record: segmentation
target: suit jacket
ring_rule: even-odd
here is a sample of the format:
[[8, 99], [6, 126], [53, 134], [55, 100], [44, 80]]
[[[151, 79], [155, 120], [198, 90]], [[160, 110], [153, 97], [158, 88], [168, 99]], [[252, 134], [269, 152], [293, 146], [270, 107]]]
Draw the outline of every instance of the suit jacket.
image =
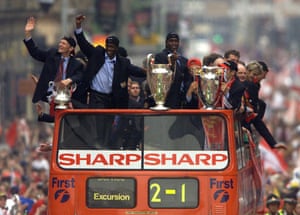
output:
[[251, 81], [245, 81], [246, 91], [247, 92], [249, 97], [248, 100], [254, 110], [254, 112], [258, 114], [258, 117], [262, 119], [265, 113], [266, 107], [266, 103], [262, 100], [259, 97], [260, 83], [255, 83]]
[[49, 114], [43, 113], [43, 114], [38, 116], [38, 121], [41, 122], [46, 122], [53, 123], [54, 121], [54, 116], [53, 116]]
[[[189, 75], [187, 64], [188, 59], [180, 55], [177, 61], [176, 62], [176, 69], [174, 77], [173, 83], [172, 83], [167, 96], [165, 104], [167, 107], [174, 108], [181, 108], [182, 104], [185, 100], [185, 94], [183, 88], [184, 81], [186, 80]], [[155, 57], [155, 63], [160, 64], [168, 64], [168, 56], [171, 52], [167, 49], [163, 49], [162, 52], [156, 54]]]
[[231, 104], [232, 108], [229, 109], [239, 109], [241, 105], [242, 100], [242, 96], [243, 96], [245, 89], [245, 87], [236, 77], [232, 84], [229, 90], [229, 98], [227, 99], [230, 104]]
[[189, 101], [187, 101], [186, 96], [186, 94], [191, 84], [193, 83], [194, 79], [191, 75], [190, 76], [188, 80], [184, 82], [184, 91], [185, 99], [183, 104], [183, 108], [188, 109], [197, 109], [201, 108], [199, 106], [199, 100], [198, 95], [197, 95], [194, 93], [192, 93], [191, 100]]
[[[37, 47], [32, 39], [27, 40], [29, 41], [24, 40], [25, 45], [28, 50], [30, 55], [35, 59], [44, 63], [40, 76], [33, 95], [32, 102], [35, 103], [41, 100], [47, 102], [48, 102], [47, 97], [48, 91], [47, 93], [49, 81], [53, 81], [55, 78], [59, 67], [59, 63], [61, 58], [61, 54], [55, 49], [50, 49], [47, 51], [42, 50]], [[71, 56], [68, 63], [66, 70], [66, 77], [72, 79], [73, 83], [78, 83], [82, 79], [83, 71], [83, 67], [82, 63], [77, 60], [72, 56]]]
[[260, 85], [251, 81], [246, 81], [242, 83], [246, 84], [245, 85], [245, 89], [248, 95], [248, 101], [256, 113], [258, 112], [259, 98], [258, 96], [259, 94]]
[[[114, 66], [114, 70], [112, 88], [112, 103], [115, 108], [128, 108], [128, 99], [129, 99], [127, 83], [130, 75], [138, 77], [145, 77], [146, 73], [142, 69], [138, 70], [132, 70], [130, 60], [119, 55], [116, 55], [116, 62]], [[84, 75], [84, 80], [91, 84], [91, 83], [95, 76], [98, 72], [105, 62], [105, 53], [106, 51], [104, 47], [100, 46], [95, 47], [87, 41], [85, 37], [83, 32], [77, 34], [75, 31], [75, 36], [82, 52], [83, 52], [88, 59], [88, 61]]]

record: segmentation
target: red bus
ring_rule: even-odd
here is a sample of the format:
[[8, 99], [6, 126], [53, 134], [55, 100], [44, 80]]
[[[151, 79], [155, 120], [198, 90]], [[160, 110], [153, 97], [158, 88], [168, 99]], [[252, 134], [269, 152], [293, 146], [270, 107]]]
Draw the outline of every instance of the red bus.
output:
[[49, 184], [49, 198], [48, 202], [49, 214], [54, 215], [96, 215], [100, 214], [107, 215], [151, 214], [160, 215], [210, 215], [255, 214], [262, 206], [262, 185], [260, 175], [260, 153], [250, 137], [245, 140], [240, 121], [231, 110], [171, 110], [167, 111], [135, 110], [122, 110], [68, 109], [56, 111]]

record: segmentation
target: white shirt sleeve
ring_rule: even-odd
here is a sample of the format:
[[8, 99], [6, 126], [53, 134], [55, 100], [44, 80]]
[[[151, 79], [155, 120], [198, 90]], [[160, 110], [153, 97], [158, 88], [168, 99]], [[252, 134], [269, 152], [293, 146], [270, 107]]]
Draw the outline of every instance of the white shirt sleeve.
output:
[[76, 28], [75, 31], [76, 34], [79, 34], [83, 32], [83, 29], [81, 28]]

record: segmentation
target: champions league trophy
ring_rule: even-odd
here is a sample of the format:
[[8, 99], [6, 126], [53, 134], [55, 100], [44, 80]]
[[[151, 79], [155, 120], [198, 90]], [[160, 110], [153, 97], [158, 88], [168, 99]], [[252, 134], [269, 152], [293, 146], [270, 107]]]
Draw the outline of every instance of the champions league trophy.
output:
[[198, 86], [198, 95], [203, 104], [205, 109], [215, 109], [216, 105], [220, 99], [221, 83], [222, 79], [221, 81], [223, 70], [221, 67], [213, 66], [203, 66], [200, 71], [194, 72], [195, 81], [196, 80], [197, 80]]
[[171, 84], [173, 80], [173, 72], [171, 69], [171, 55], [172, 54], [168, 55], [169, 64], [154, 64], [154, 57], [152, 54], [148, 54], [147, 57], [147, 81], [151, 92], [155, 101], [156, 105], [157, 106], [151, 107], [149, 108], [152, 110], [168, 110], [169, 108], [165, 106], [164, 105], [167, 94], [170, 88]]
[[50, 96], [53, 98], [55, 105], [56, 103], [55, 109], [66, 109], [68, 108], [68, 104], [71, 100], [71, 96], [74, 91], [75, 91], [77, 87], [76, 83], [63, 88], [60, 88], [55, 82], [51, 81], [49, 83], [49, 89], [51, 89], [52, 93]]

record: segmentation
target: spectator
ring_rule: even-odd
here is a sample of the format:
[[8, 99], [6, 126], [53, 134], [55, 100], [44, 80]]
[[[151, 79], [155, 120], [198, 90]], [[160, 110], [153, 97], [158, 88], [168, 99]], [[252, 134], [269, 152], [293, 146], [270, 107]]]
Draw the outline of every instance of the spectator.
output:
[[37, 190], [36, 194], [36, 198], [37, 198], [34, 203], [31, 209], [28, 214], [29, 215], [47, 215], [47, 206], [48, 200], [47, 202], [48, 189], [47, 184], [45, 185], [41, 183], [39, 184], [37, 184], [36, 189]]
[[8, 210], [6, 206], [7, 196], [8, 195], [4, 193], [0, 193], [0, 215], [7, 215], [7, 212]]
[[284, 200], [283, 211], [282, 209], [283, 214], [288, 215], [295, 215], [295, 209], [297, 204], [297, 200], [295, 196], [287, 196], [282, 200]]
[[300, 215], [300, 203], [297, 203], [295, 209], [295, 215]]
[[266, 206], [268, 209], [268, 213], [265, 214], [268, 215], [279, 215], [279, 212], [278, 214], [280, 207], [280, 200], [276, 195], [272, 194], [270, 194], [267, 198]]

